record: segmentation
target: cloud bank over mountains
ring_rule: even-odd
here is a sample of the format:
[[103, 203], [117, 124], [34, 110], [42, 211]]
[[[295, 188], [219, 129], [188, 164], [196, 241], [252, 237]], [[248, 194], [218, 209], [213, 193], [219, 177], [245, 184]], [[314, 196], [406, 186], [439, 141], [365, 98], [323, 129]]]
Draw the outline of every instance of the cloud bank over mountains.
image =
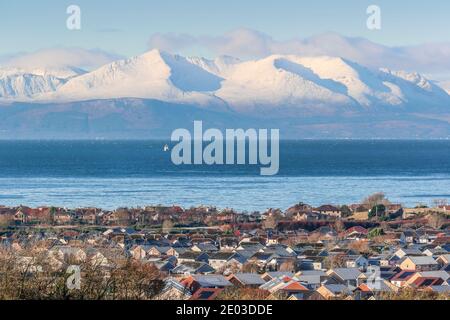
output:
[[120, 55], [114, 54], [98, 49], [86, 49], [75, 47], [70, 48], [53, 48], [43, 49], [30, 53], [21, 53], [13, 55], [0, 59], [0, 66], [28, 69], [43, 68], [58, 68], [73, 67], [90, 70], [122, 58]]
[[[450, 82], [450, 42], [442, 43], [428, 43], [412, 46], [391, 47], [376, 43], [364, 38], [355, 38], [343, 36], [332, 32], [306, 38], [299, 37], [286, 40], [277, 40], [267, 34], [249, 28], [239, 28], [218, 36], [196, 36], [188, 34], [168, 33], [155, 33], [150, 36], [147, 44], [149, 49], [155, 49], [182, 54], [197, 49], [208, 52], [214, 57], [223, 55], [236, 57], [243, 60], [263, 58], [275, 54], [289, 54], [305, 56], [338, 56], [369, 67], [377, 68], [384, 67], [396, 70], [403, 70], [411, 72], [420, 72], [432, 79], [446, 83]], [[54, 68], [73, 67], [90, 70], [120, 59], [125, 57], [114, 53], [110, 53], [100, 49], [87, 49], [75, 47], [69, 48], [63, 48], [53, 47], [29, 53], [18, 53], [7, 56], [0, 57], [0, 66], [4, 67], [37, 68]]]
[[204, 47], [215, 55], [228, 55], [246, 59], [260, 58], [275, 54], [292, 54], [306, 56], [339, 56], [367, 66], [376, 67], [386, 67], [397, 70], [416, 71], [431, 75], [450, 76], [450, 43], [430, 43], [413, 46], [395, 47], [390, 47], [373, 42], [363, 38], [355, 38], [347, 37], [334, 33], [327, 33], [303, 39], [299, 37], [283, 41], [277, 40], [266, 34], [252, 29], [240, 28], [220, 36], [194, 36], [186, 34], [162, 33], [153, 34], [148, 41], [150, 49], [155, 48], [172, 52], [181, 52], [192, 47]]

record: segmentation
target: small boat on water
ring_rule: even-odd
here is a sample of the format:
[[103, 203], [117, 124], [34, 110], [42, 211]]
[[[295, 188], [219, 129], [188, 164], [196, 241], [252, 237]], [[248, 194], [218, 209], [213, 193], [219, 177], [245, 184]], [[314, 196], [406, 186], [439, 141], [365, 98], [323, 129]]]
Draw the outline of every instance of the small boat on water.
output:
[[168, 152], [170, 149], [168, 145], [166, 144], [163, 149], [165, 151], [163, 152]]

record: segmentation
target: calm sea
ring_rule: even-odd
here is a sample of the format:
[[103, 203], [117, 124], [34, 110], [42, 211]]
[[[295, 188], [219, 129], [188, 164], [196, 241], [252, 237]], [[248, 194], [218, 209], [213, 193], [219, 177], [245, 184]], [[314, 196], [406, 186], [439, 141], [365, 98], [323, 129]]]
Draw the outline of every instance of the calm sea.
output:
[[170, 152], [163, 152], [164, 141], [0, 141], [0, 204], [37, 206], [48, 205], [73, 207], [94, 206], [110, 209], [123, 206], [166, 205], [178, 204], [187, 207], [199, 205], [214, 205], [221, 208], [230, 207], [240, 210], [264, 210], [269, 207], [286, 208], [301, 201], [316, 205], [328, 203], [339, 204], [358, 202], [370, 193], [384, 191], [392, 201], [414, 206], [419, 203], [431, 204], [434, 199], [450, 198], [450, 141], [285, 141], [280, 144], [280, 175], [272, 177], [259, 177], [259, 166], [174, 166], [170, 160]]

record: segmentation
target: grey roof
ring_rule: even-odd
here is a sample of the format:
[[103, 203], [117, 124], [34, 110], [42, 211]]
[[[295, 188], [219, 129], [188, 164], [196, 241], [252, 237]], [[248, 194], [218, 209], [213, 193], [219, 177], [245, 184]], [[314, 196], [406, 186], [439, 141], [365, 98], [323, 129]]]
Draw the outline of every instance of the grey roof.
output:
[[343, 280], [353, 280], [358, 278], [361, 274], [360, 270], [356, 268], [336, 268], [331, 270]]
[[236, 273], [238, 274], [234, 274], [234, 277], [238, 279], [241, 282], [246, 285], [261, 285], [265, 283], [265, 282], [261, 277], [260, 275], [253, 273]]
[[204, 252], [198, 252], [190, 251], [186, 251], [182, 253], [181, 253], [178, 258], [181, 259], [190, 259], [195, 260], [199, 258], [201, 256], [208, 255]]
[[248, 250], [247, 248], [244, 250], [236, 250], [237, 254], [238, 253], [242, 256], [248, 259], [253, 256], [253, 255], [259, 251], [259, 249], [257, 250]]
[[233, 259], [237, 261], [242, 264], [244, 264], [248, 259], [248, 258], [244, 256], [239, 253], [234, 253], [233, 256], [230, 257], [230, 260]]
[[285, 276], [292, 277], [294, 276], [294, 273], [292, 272], [276, 271], [272, 271], [274, 272], [269, 272], [265, 273], [268, 275], [272, 278], [276, 278]]
[[201, 272], [204, 273], [214, 272], [216, 270], [207, 264], [202, 262], [186, 262], [181, 264], [180, 264], [173, 269], [171, 273], [178, 274], [184, 274], [188, 273], [192, 274]]
[[197, 283], [199, 283], [201, 287], [221, 287], [232, 286], [232, 283], [227, 280], [224, 276], [220, 275], [194, 275], [193, 277]]
[[349, 291], [348, 287], [344, 285], [340, 284], [325, 284], [324, 287], [335, 294], [344, 293], [348, 293]]
[[176, 280], [172, 278], [167, 278], [169, 279], [164, 280], [165, 285], [162, 291], [162, 293], [164, 293], [173, 288], [175, 288], [179, 291], [183, 293], [188, 296], [191, 296], [191, 294], [187, 288], [181, 284]]
[[440, 271], [427, 271], [419, 272], [422, 277], [428, 277], [441, 278], [445, 281], [446, 281], [450, 278], [450, 274], [447, 272], [443, 270], [438, 270]]
[[197, 247], [202, 251], [218, 251], [218, 248], [214, 245], [210, 243], [200, 243], [195, 246]]
[[427, 256], [410, 256], [408, 257], [414, 264], [419, 265], [435, 265], [439, 264], [431, 257]]
[[319, 270], [307, 270], [302, 272], [300, 275], [296, 276], [300, 282], [304, 282], [308, 284], [320, 284], [321, 282], [321, 278], [326, 276], [326, 272]]
[[265, 249], [264, 248], [264, 253], [273, 253], [281, 257], [291, 257], [297, 255], [294, 253], [288, 252], [286, 249], [286, 248], [279, 246], [270, 246]]
[[215, 253], [214, 253], [209, 256], [209, 260], [224, 260], [226, 261], [230, 259], [236, 253], [230, 252], [217, 252]]
[[399, 252], [400, 250], [404, 252], [406, 254], [404, 255], [408, 255], [412, 256], [413, 255], [417, 256], [421, 256], [424, 254], [417, 248], [406, 248], [408, 249], [403, 248], [398, 250]]
[[157, 251], [161, 253], [165, 253], [171, 249], [171, 247], [169, 246], [150, 246], [148, 250], [147, 251], [153, 248], [157, 250]]

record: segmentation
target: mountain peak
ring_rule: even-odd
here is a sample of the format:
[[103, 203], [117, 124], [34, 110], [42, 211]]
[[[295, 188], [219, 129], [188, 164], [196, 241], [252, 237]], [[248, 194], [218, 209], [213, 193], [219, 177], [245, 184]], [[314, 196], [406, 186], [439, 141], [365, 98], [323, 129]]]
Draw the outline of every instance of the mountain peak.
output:
[[233, 57], [224, 56], [211, 60], [199, 57], [185, 57], [154, 49], [140, 55], [127, 59], [114, 62], [87, 73], [75, 70], [70, 71], [73, 76], [61, 78], [54, 76], [50, 70], [41, 70], [30, 76], [23, 72], [0, 69], [0, 97], [19, 100], [23, 98], [50, 101], [75, 101], [99, 99], [140, 98], [199, 105], [226, 105], [238, 112], [256, 112], [261, 108], [283, 112], [283, 107], [294, 109], [300, 114], [305, 109], [317, 113], [333, 111], [337, 112], [350, 106], [362, 109], [392, 106], [428, 106], [447, 105], [450, 97], [436, 85], [417, 73], [372, 70], [342, 57], [330, 56], [302, 56], [275, 54], [259, 60], [243, 61]]

